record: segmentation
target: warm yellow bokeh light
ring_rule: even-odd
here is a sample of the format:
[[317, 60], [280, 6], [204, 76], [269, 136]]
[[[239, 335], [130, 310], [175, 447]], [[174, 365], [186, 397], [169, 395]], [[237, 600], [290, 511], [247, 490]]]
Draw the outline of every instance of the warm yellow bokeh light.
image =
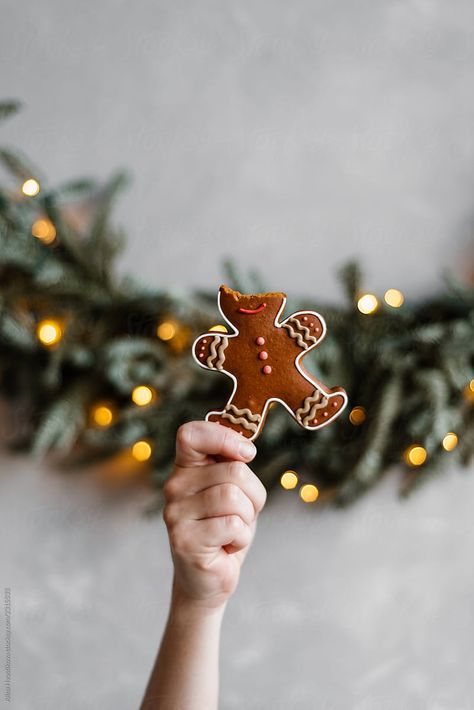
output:
[[209, 332], [217, 332], [228, 333], [228, 330], [226, 326], [224, 325], [218, 324], [209, 328]]
[[153, 388], [145, 385], [140, 385], [135, 387], [132, 393], [132, 399], [135, 404], [139, 406], [145, 406], [149, 404], [153, 399], [155, 394]]
[[474, 402], [474, 379], [472, 379], [466, 386], [464, 390], [464, 398], [469, 402]]
[[46, 346], [51, 346], [56, 344], [62, 339], [62, 330], [60, 324], [56, 321], [47, 319], [40, 321], [37, 326], [36, 333], [39, 341]]
[[391, 288], [386, 291], [384, 295], [384, 299], [387, 304], [388, 305], [394, 308], [398, 308], [402, 306], [404, 302], [404, 296], [400, 290]]
[[287, 470], [281, 475], [280, 482], [282, 487], [287, 490], [290, 490], [295, 488], [298, 482], [298, 477], [295, 471], [291, 470]]
[[349, 419], [351, 423], [355, 426], [359, 426], [365, 421], [366, 417], [366, 412], [364, 408], [360, 406], [357, 406], [352, 409], [349, 415]]
[[319, 495], [319, 492], [316, 486], [312, 484], [306, 484], [301, 487], [299, 493], [300, 497], [304, 502], [308, 503], [312, 503], [316, 501]]
[[419, 466], [424, 464], [427, 458], [427, 452], [425, 448], [420, 445], [416, 444], [409, 447], [405, 452], [404, 456], [405, 460], [409, 465], [414, 467]]
[[25, 180], [21, 188], [24, 195], [29, 197], [33, 197], [37, 195], [40, 191], [40, 186], [37, 180], [33, 178], [28, 178], [30, 179]]
[[176, 325], [171, 322], [162, 322], [157, 328], [157, 335], [161, 340], [166, 341], [171, 340], [175, 336], [176, 332]]
[[451, 451], [455, 449], [458, 443], [458, 436], [453, 432], [449, 432], [444, 436], [442, 443], [443, 448], [447, 451]]
[[49, 244], [53, 242], [56, 236], [56, 231], [55, 227], [52, 222], [46, 219], [41, 218], [41, 219], [36, 220], [32, 226], [32, 235], [37, 238], [45, 244]]
[[112, 410], [109, 405], [103, 404], [98, 404], [93, 407], [92, 412], [92, 418], [95, 424], [102, 427], [106, 427], [110, 425], [113, 421], [114, 415]]
[[370, 314], [374, 313], [377, 309], [379, 305], [377, 297], [373, 294], [368, 293], [363, 295], [359, 298], [357, 303], [357, 307], [360, 312], [364, 314]]
[[132, 447], [132, 454], [135, 459], [140, 462], [147, 461], [151, 456], [152, 452], [152, 448], [150, 444], [146, 441], [141, 440], [136, 442]]

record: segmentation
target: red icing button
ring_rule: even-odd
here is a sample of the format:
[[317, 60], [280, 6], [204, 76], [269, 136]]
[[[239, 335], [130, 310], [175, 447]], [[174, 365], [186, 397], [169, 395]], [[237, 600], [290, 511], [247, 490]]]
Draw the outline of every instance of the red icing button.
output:
[[264, 337], [260, 336], [256, 338], [256, 344], [260, 346], [265, 344], [265, 340]]
[[263, 373], [267, 375], [271, 373], [272, 371], [272, 370], [271, 366], [267, 365], [262, 368]]
[[258, 356], [260, 360], [266, 360], [268, 357], [268, 353], [265, 351], [261, 351]]

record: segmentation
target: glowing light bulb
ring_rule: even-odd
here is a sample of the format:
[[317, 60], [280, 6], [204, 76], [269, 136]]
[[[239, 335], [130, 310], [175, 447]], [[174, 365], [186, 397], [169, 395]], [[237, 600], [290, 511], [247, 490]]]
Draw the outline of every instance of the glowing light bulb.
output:
[[420, 466], [424, 464], [427, 458], [427, 453], [426, 449], [422, 445], [414, 444], [405, 451], [404, 456], [406, 463], [413, 467]]
[[443, 448], [447, 451], [451, 451], [455, 449], [457, 445], [459, 440], [457, 435], [453, 432], [448, 432], [444, 437], [442, 443]]
[[93, 422], [97, 425], [101, 427], [107, 427], [112, 423], [114, 418], [114, 414], [110, 406], [105, 404], [98, 404], [93, 407], [91, 414]]
[[209, 328], [209, 332], [217, 332], [228, 333], [228, 330], [226, 326], [224, 325], [218, 324]]
[[60, 324], [56, 321], [48, 319], [39, 322], [37, 326], [36, 332], [38, 340], [45, 346], [52, 346], [58, 343], [62, 339], [63, 333]]
[[36, 220], [32, 226], [32, 235], [41, 241], [45, 244], [51, 244], [55, 240], [56, 236], [56, 231], [55, 227], [52, 222], [46, 219], [41, 218], [41, 219]]
[[365, 421], [366, 417], [366, 412], [363, 406], [357, 406], [352, 409], [349, 415], [349, 419], [351, 423], [355, 426], [359, 426]]
[[316, 501], [319, 496], [319, 492], [316, 486], [312, 484], [304, 484], [300, 489], [299, 493], [300, 497], [304, 502], [308, 503], [312, 503]]
[[384, 295], [384, 299], [387, 304], [388, 305], [394, 308], [398, 308], [402, 306], [404, 302], [404, 296], [400, 290], [391, 288], [386, 291]]
[[138, 406], [145, 406], [149, 404], [154, 398], [155, 394], [154, 389], [150, 387], [145, 385], [140, 385], [135, 387], [133, 391], [131, 396], [134, 403]]
[[23, 184], [21, 189], [24, 195], [29, 197], [33, 197], [37, 195], [40, 191], [40, 186], [37, 180], [33, 178], [28, 178], [30, 179], [25, 180]]
[[357, 303], [357, 307], [359, 311], [363, 314], [369, 315], [374, 313], [378, 309], [379, 303], [377, 297], [373, 294], [368, 293], [363, 295], [358, 299]]
[[142, 462], [149, 460], [152, 454], [152, 447], [147, 441], [141, 440], [134, 443], [132, 447], [132, 455], [137, 461]]
[[164, 341], [168, 341], [172, 339], [176, 334], [177, 329], [175, 324], [171, 322], [162, 322], [157, 328], [157, 337]]
[[282, 487], [287, 490], [290, 490], [295, 488], [298, 482], [298, 477], [295, 471], [291, 470], [287, 470], [281, 475], [280, 482]]
[[472, 379], [466, 386], [463, 391], [464, 397], [468, 402], [473, 402], [474, 404], [474, 379]]

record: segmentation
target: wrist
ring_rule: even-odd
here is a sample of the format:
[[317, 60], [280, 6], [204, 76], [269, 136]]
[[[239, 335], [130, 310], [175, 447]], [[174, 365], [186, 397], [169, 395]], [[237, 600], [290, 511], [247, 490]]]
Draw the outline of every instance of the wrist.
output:
[[191, 621], [209, 618], [222, 619], [227, 604], [227, 600], [216, 605], [204, 600], [192, 598], [184, 592], [174, 576], [173, 580], [171, 600], [171, 609], [172, 613], [187, 621]]

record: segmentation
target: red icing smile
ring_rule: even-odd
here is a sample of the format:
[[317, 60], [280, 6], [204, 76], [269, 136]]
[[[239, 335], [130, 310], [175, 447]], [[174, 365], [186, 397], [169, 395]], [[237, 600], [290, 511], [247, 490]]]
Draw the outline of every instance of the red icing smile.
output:
[[265, 303], [260, 304], [256, 309], [247, 309], [242, 307], [238, 308], [238, 312], [246, 314], [255, 314], [260, 312], [265, 308], [267, 304]]

